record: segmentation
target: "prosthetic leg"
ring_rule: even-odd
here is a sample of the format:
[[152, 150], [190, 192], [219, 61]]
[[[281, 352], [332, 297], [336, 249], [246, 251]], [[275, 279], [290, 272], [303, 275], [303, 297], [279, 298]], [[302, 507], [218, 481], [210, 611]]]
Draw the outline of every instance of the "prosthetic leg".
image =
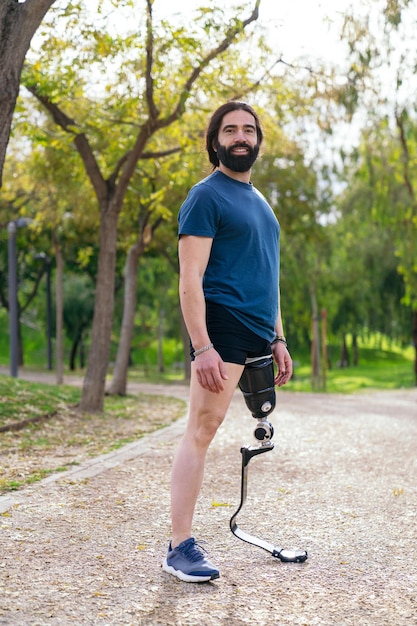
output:
[[230, 520], [230, 528], [234, 535], [244, 541], [264, 549], [283, 562], [302, 563], [308, 558], [307, 551], [293, 550], [277, 547], [255, 536], [249, 534], [239, 528], [237, 524], [237, 517], [246, 501], [247, 491], [247, 475], [249, 462], [252, 457], [273, 449], [274, 445], [271, 440], [274, 433], [273, 426], [266, 418], [275, 409], [276, 399], [274, 377], [274, 368], [272, 355], [249, 359], [247, 359], [243, 373], [239, 382], [239, 387], [243, 394], [247, 406], [251, 412], [253, 417], [258, 420], [254, 433], [255, 438], [258, 442], [258, 446], [246, 446], [241, 448], [242, 460], [241, 489], [241, 500], [238, 508]]

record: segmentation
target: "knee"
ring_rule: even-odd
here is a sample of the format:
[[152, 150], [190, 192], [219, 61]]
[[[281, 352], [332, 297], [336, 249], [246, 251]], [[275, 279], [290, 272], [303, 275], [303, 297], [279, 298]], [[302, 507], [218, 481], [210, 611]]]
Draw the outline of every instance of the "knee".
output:
[[203, 448], [207, 448], [216, 434], [224, 419], [224, 415], [215, 414], [206, 411], [204, 414], [199, 416], [199, 419], [190, 421], [188, 428], [190, 436], [194, 439], [195, 444], [199, 447]]

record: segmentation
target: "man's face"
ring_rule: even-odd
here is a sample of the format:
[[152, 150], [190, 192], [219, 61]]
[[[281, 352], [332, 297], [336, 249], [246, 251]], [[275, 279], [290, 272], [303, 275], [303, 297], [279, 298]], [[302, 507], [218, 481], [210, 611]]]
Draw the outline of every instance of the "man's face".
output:
[[228, 113], [224, 116], [218, 133], [218, 137], [214, 147], [216, 149], [219, 160], [225, 167], [235, 172], [246, 172], [250, 170], [258, 155], [259, 149], [255, 120], [251, 114], [246, 111], [240, 110], [236, 110]]

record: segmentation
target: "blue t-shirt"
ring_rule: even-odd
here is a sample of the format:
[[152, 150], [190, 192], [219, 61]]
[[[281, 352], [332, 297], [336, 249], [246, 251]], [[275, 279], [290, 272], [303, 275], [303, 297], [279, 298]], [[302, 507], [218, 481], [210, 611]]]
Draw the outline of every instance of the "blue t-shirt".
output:
[[179, 212], [179, 235], [190, 235], [213, 238], [213, 242], [210, 256], [203, 280], [203, 288], [206, 300], [221, 304], [246, 326], [259, 336], [271, 341], [275, 335], [275, 326], [278, 310], [279, 260], [280, 249], [279, 244], [280, 227], [275, 215], [264, 197], [253, 185], [239, 182], [217, 170], [195, 185], [190, 191]]

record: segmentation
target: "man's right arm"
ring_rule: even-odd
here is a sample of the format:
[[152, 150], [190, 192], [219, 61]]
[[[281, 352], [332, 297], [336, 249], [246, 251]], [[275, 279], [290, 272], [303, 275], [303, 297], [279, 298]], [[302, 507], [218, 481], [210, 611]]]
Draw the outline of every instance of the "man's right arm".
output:
[[205, 270], [207, 266], [213, 240], [210, 238], [185, 235], [180, 237], [178, 246], [180, 270], [179, 289], [180, 302], [184, 320], [194, 348], [196, 350], [210, 343], [206, 325], [206, 309], [202, 283]]
[[[206, 308], [203, 287], [203, 277], [209, 260], [213, 238], [187, 235], [181, 235], [178, 248], [180, 269], [179, 292], [182, 313], [195, 352], [211, 343], [206, 324]], [[223, 390], [222, 380], [227, 378], [224, 364], [219, 355], [213, 348], [201, 353], [195, 360], [195, 366], [198, 380], [204, 388], [217, 393]]]

